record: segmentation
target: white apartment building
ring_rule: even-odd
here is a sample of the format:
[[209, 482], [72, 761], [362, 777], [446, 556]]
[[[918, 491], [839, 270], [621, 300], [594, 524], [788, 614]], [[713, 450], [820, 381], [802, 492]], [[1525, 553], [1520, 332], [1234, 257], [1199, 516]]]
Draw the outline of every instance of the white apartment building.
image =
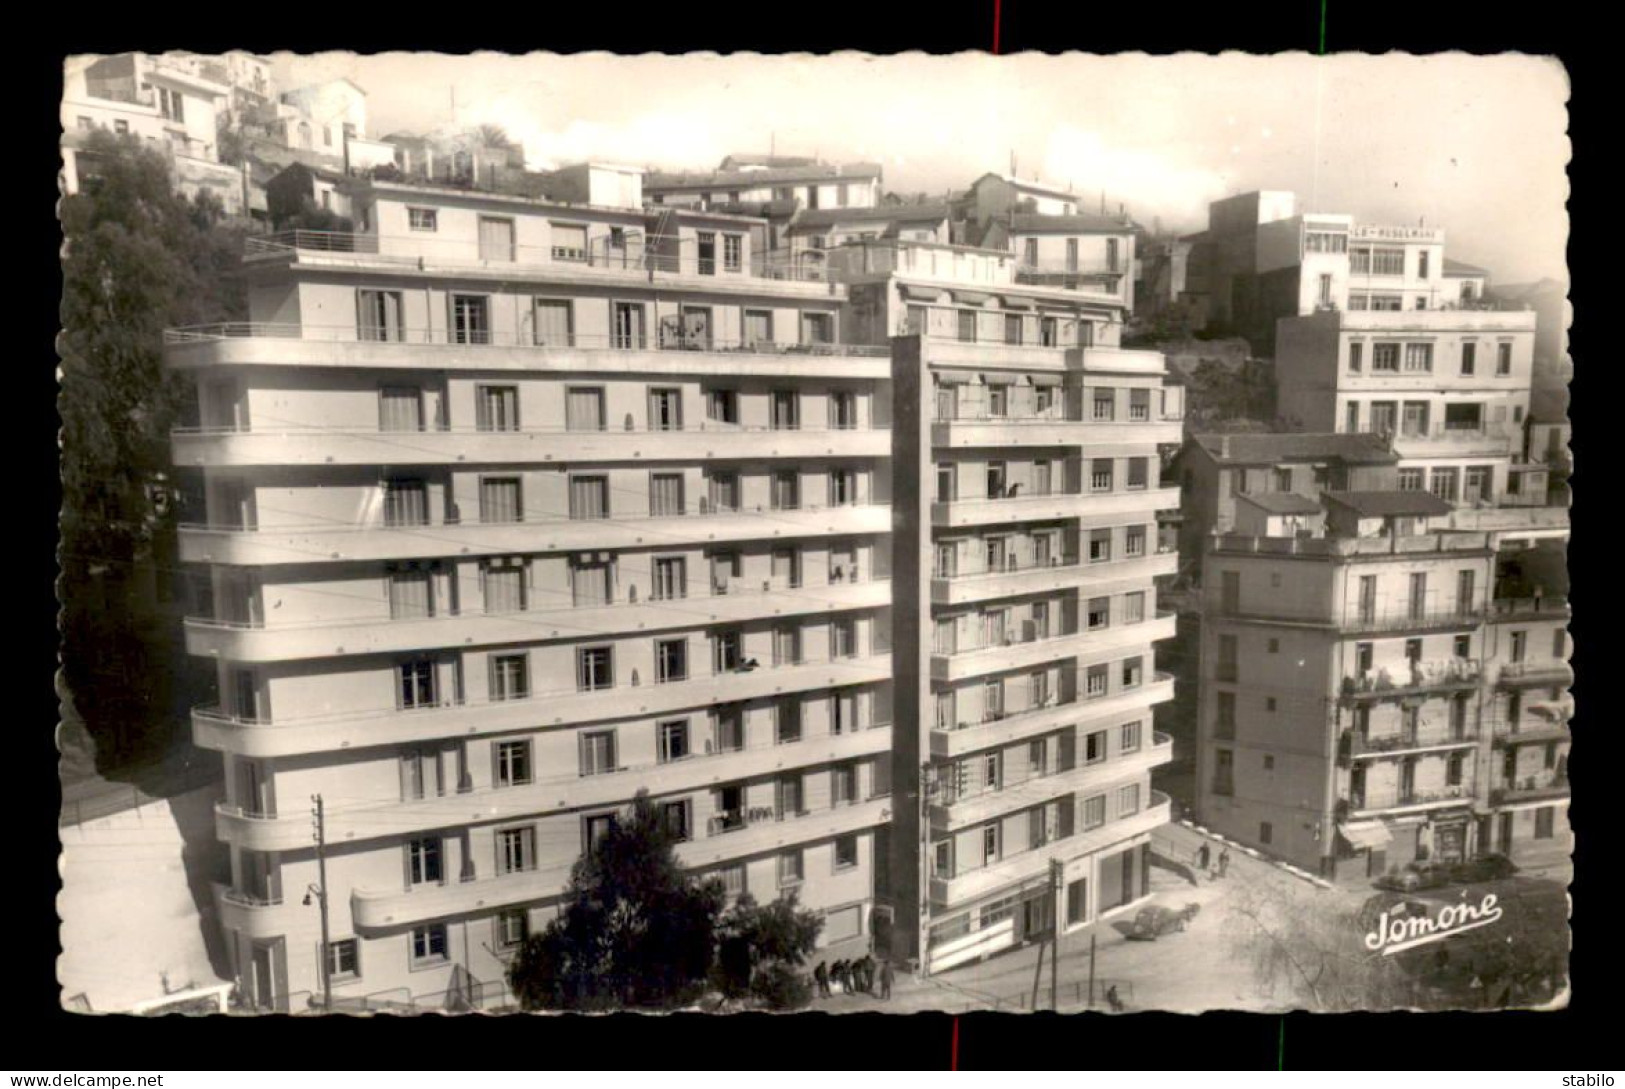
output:
[[111, 56], [70, 58], [66, 66], [61, 114], [63, 130], [62, 147], [66, 193], [77, 193], [86, 166], [79, 161], [86, 137], [96, 129], [133, 137], [166, 157], [177, 190], [190, 196], [207, 191], [218, 197], [228, 213], [241, 214], [244, 207], [244, 185], [239, 169], [218, 162], [216, 108], [230, 95], [230, 87], [211, 78], [197, 57], [125, 53]]
[[[1547, 465], [1524, 458], [1535, 326], [1534, 312], [1467, 309], [1327, 311], [1279, 321], [1275, 370], [1280, 413], [1308, 431], [1377, 433], [1390, 436], [1399, 461], [1399, 488], [1428, 491], [1463, 510], [1492, 507], [1545, 507]], [[1457, 528], [1493, 528], [1468, 525], [1458, 520]]]
[[1115, 295], [1019, 283], [1013, 253], [898, 238], [850, 243], [831, 254], [831, 276], [848, 284], [851, 336], [878, 342], [893, 338], [893, 503], [908, 505], [895, 518], [892, 614], [895, 633], [894, 782], [899, 783], [886, 902], [896, 911], [894, 951], [905, 950], [933, 972], [1050, 935], [1059, 911], [1063, 930], [1087, 926], [1145, 896], [1150, 832], [1169, 818], [1169, 801], [1150, 787], [1151, 769], [1171, 760], [1171, 741], [1152, 730], [1152, 707], [1172, 697], [1172, 680], [1155, 671], [1153, 644], [1174, 634], [1174, 617], [1158, 612], [1154, 579], [1175, 573], [1177, 557], [1158, 545], [1157, 511], [1178, 506], [1178, 490], [1160, 485], [1158, 446], [1179, 442], [1179, 389], [1164, 388], [1162, 356], [1117, 348], [1125, 307]]
[[[193, 713], [196, 743], [224, 753], [228, 788], [216, 820], [233, 869], [216, 902], [245, 999], [263, 1009], [300, 1008], [321, 992], [324, 959], [338, 1000], [404, 993], [449, 1005], [494, 1003], [512, 950], [552, 916], [576, 860], [640, 789], [649, 791], [677, 834], [683, 863], [765, 900], [792, 890], [825, 920], [819, 957], [856, 955], [874, 940], [874, 896], [892, 813], [891, 447], [888, 349], [846, 335], [842, 286], [752, 274], [751, 220], [696, 210], [644, 212], [636, 172], [594, 167], [577, 172], [581, 200], [555, 203], [399, 184], [350, 182], [357, 232], [341, 245], [329, 235], [257, 243], [249, 257], [251, 322], [171, 333], [166, 363], [197, 380], [202, 424], [174, 435], [175, 462], [203, 470], [207, 515], [181, 531], [183, 560], [207, 566], [207, 589], [186, 628], [190, 651], [218, 661], [220, 704]], [[324, 799], [330, 946], [321, 941], [311, 801]]]

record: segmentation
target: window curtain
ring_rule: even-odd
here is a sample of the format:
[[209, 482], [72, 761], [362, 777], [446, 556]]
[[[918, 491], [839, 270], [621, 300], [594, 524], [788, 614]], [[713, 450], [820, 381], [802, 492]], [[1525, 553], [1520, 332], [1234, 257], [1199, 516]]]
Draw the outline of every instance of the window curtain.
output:
[[506, 523], [517, 522], [521, 520], [520, 497], [520, 485], [518, 480], [504, 478], [482, 480], [480, 484], [480, 514], [482, 523]]
[[524, 580], [525, 570], [521, 565], [488, 567], [485, 572], [484, 585], [485, 612], [490, 613], [504, 613], [521, 611], [525, 608], [524, 591]]

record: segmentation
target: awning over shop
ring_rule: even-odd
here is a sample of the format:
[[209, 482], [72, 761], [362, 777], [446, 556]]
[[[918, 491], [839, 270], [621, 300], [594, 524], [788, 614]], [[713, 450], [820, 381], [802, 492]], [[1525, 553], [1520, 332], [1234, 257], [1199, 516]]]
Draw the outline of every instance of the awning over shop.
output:
[[964, 305], [980, 306], [986, 304], [992, 297], [987, 293], [953, 289], [952, 294], [955, 301]]
[[1032, 299], [1024, 296], [1006, 295], [999, 295], [1000, 301], [1006, 309], [1033, 309], [1035, 304]]
[[972, 384], [979, 380], [980, 376], [976, 372], [941, 369], [933, 371], [933, 380], [940, 385], [959, 385]]
[[1355, 849], [1378, 849], [1387, 845], [1392, 838], [1385, 824], [1381, 821], [1343, 823], [1338, 825], [1339, 834]]
[[979, 376], [983, 385], [1014, 385], [1022, 383], [1024, 377], [1021, 373], [1015, 372], [983, 371]]
[[941, 289], [903, 283], [898, 285], [903, 298], [915, 301], [935, 303], [940, 301], [942, 297]]
[[1032, 385], [1046, 387], [1058, 387], [1063, 385], [1063, 376], [1059, 373], [1032, 373], [1028, 376]]

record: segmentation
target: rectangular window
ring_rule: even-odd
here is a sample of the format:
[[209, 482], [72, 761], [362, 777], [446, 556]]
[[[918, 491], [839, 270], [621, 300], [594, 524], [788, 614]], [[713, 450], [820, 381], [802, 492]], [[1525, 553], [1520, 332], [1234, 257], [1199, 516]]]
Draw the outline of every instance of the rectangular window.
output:
[[1112, 459], [1091, 459], [1090, 484], [1091, 491], [1098, 492], [1108, 492], [1112, 490], [1113, 484], [1113, 470], [1114, 464]]
[[802, 792], [802, 776], [797, 773], [779, 777], [775, 783], [775, 795], [778, 820], [785, 820], [804, 814]]
[[608, 646], [578, 648], [577, 653], [577, 675], [578, 691], [594, 691], [608, 689], [614, 686], [612, 648]]
[[610, 517], [610, 510], [608, 478], [604, 476], [572, 476], [570, 480], [570, 519], [575, 520], [604, 519]]
[[1120, 751], [1124, 753], [1131, 753], [1139, 751], [1142, 741], [1142, 724], [1138, 722], [1124, 724], [1120, 728]]
[[1110, 625], [1110, 598], [1106, 597], [1090, 598], [1087, 603], [1086, 620], [1086, 626], [1088, 630], [1102, 629]]
[[998, 860], [1000, 856], [1000, 829], [998, 825], [988, 825], [983, 827], [983, 834], [982, 841], [984, 865], [990, 865]]
[[742, 268], [743, 236], [735, 234], [726, 234], [722, 235], [723, 249], [724, 271], [739, 272]]
[[334, 982], [350, 980], [359, 978], [358, 941], [353, 938], [329, 942], [327, 949], [327, 968], [329, 979]]
[[1509, 376], [1512, 372], [1512, 343], [1503, 342], [1497, 344], [1497, 376]]
[[1424, 486], [1424, 470], [1420, 468], [1400, 468], [1398, 472], [1398, 488], [1402, 491], [1422, 491]]
[[1106, 760], [1108, 751], [1108, 732], [1104, 730], [1090, 732], [1085, 735], [1085, 746], [1084, 761], [1085, 765], [1102, 763]]
[[1236, 683], [1239, 679], [1238, 650], [1237, 637], [1233, 635], [1221, 634], [1218, 639], [1217, 679], [1222, 682]]
[[603, 431], [606, 425], [605, 404], [605, 390], [601, 387], [568, 387], [566, 397], [566, 429], [570, 431]]
[[503, 950], [512, 950], [523, 944], [529, 938], [529, 921], [528, 912], [522, 908], [502, 911], [497, 917], [497, 946]]
[[392, 620], [421, 618], [433, 616], [433, 604], [431, 574], [426, 570], [393, 571], [388, 577], [388, 592], [390, 608], [390, 616]]
[[672, 842], [685, 842], [691, 838], [690, 803], [686, 800], [660, 803], [659, 816], [662, 827]]
[[830, 627], [830, 651], [832, 659], [838, 660], [856, 656], [858, 651], [857, 642], [857, 629], [856, 620], [851, 618], [832, 620]]
[[1138, 457], [1128, 459], [1127, 470], [1127, 487], [1131, 490], [1142, 490], [1148, 487], [1149, 471], [1149, 458]]
[[1409, 372], [1419, 372], [1424, 373], [1432, 371], [1433, 344], [1429, 343], [1410, 343], [1405, 346], [1405, 352], [1404, 371]]
[[1125, 557], [1144, 557], [1146, 545], [1146, 528], [1142, 525], [1128, 527], [1125, 534]]
[[855, 804], [860, 800], [858, 794], [858, 777], [856, 765], [848, 764], [833, 768], [831, 772], [831, 784], [833, 804], [837, 806]]
[[656, 517], [677, 517], [684, 513], [683, 476], [679, 473], [652, 473], [650, 479], [650, 515]]
[[580, 774], [585, 777], [609, 773], [617, 771], [615, 736], [614, 731], [587, 731], [581, 735], [580, 748]]
[[1106, 695], [1109, 682], [1109, 668], [1106, 664], [1088, 666], [1086, 676], [1086, 698], [1097, 698]]
[[712, 470], [708, 477], [710, 509], [715, 513], [736, 512], [740, 509], [740, 488], [739, 473], [732, 471]]
[[794, 390], [775, 390], [770, 393], [771, 414], [770, 418], [772, 430], [798, 430], [800, 422], [799, 416], [800, 398], [798, 392]]
[[537, 346], [568, 347], [574, 345], [573, 305], [569, 300], [537, 299], [533, 303], [533, 343]]
[[575, 225], [554, 223], [550, 225], [551, 237], [551, 258], [557, 261], [586, 262], [588, 258], [587, 229], [586, 225]]
[[1107, 388], [1098, 388], [1093, 391], [1092, 398], [1092, 419], [1096, 421], [1110, 421], [1114, 419], [1115, 413], [1115, 390]]
[[1150, 403], [1151, 393], [1150, 389], [1137, 388], [1129, 390], [1129, 421], [1141, 422], [1150, 420]]
[[422, 526], [429, 524], [428, 501], [428, 491], [426, 483], [420, 480], [393, 480], [384, 484], [384, 524], [389, 527]]
[[522, 521], [521, 479], [516, 477], [482, 477], [479, 483], [480, 521], [485, 524], [496, 524], [515, 523]]
[[1143, 682], [1143, 657], [1124, 659], [1122, 669], [1122, 688], [1127, 689], [1137, 688]]
[[714, 675], [738, 671], [744, 662], [743, 647], [743, 633], [737, 630], [716, 632], [711, 636], [712, 652], [712, 668]]
[[513, 432], [519, 430], [518, 389], [514, 386], [480, 385], [476, 391], [477, 430], [484, 432]]
[[489, 695], [492, 702], [527, 698], [529, 694], [528, 683], [528, 657], [523, 654], [493, 655], [490, 660], [489, 681]]
[[1215, 754], [1214, 779], [1212, 786], [1212, 793], [1222, 796], [1229, 796], [1234, 793], [1233, 772], [1234, 751], [1227, 749], [1216, 749]]
[[443, 963], [448, 960], [447, 928], [443, 923], [413, 928], [411, 946], [411, 966], [418, 967]]
[[1398, 373], [1400, 369], [1400, 345], [1396, 343], [1375, 343], [1373, 347], [1371, 368], [1373, 372], [1387, 372]]
[[1082, 806], [1082, 825], [1085, 830], [1101, 827], [1106, 822], [1106, 796], [1102, 794], [1085, 799]]
[[443, 881], [442, 864], [442, 840], [438, 837], [422, 837], [409, 840], [406, 846], [408, 875], [408, 883], [414, 886], [424, 884], [439, 884]]
[[1118, 794], [1117, 816], [1121, 818], [1137, 813], [1140, 808], [1140, 784], [1130, 784], [1119, 789]]
[[531, 743], [527, 741], [500, 742], [496, 745], [497, 783], [498, 787], [509, 787], [525, 785], [531, 783]]
[[359, 289], [357, 293], [357, 303], [358, 339], [365, 341], [382, 341], [399, 342], [405, 340], [404, 327], [402, 293], [398, 291], [390, 291]]
[[970, 310], [956, 310], [957, 320], [957, 338], [960, 342], [973, 343], [977, 341], [977, 316], [975, 312]]
[[1361, 373], [1363, 366], [1363, 342], [1353, 341], [1349, 343], [1348, 370], [1352, 373]]
[[408, 207], [409, 229], [415, 231], [435, 232], [438, 228], [437, 209], [430, 208]]
[[786, 697], [775, 705], [775, 743], [784, 744], [799, 742], [802, 736], [802, 722], [800, 700], [796, 697]]
[[493, 559], [482, 563], [481, 577], [484, 612], [488, 614], [498, 614], [520, 612], [527, 608], [527, 567], [522, 559]]
[[1471, 376], [1475, 374], [1476, 358], [1476, 342], [1467, 341], [1462, 344], [1461, 355], [1460, 374], [1464, 376]]
[[858, 838], [854, 833], [837, 837], [834, 841], [834, 869], [838, 872], [856, 867], [859, 861], [858, 848]]
[[780, 853], [777, 857], [777, 884], [782, 887], [800, 884], [803, 878], [803, 855], [800, 849]]
[[1215, 738], [1222, 740], [1233, 740], [1236, 736], [1236, 695], [1232, 692], [1222, 691], [1217, 693], [1215, 728]]
[[490, 299], [486, 296], [454, 294], [450, 296], [452, 342], [456, 344], [470, 344], [481, 345], [491, 343]]
[[412, 709], [435, 706], [437, 702], [434, 663], [427, 659], [420, 659], [398, 665], [399, 692], [401, 709]]
[[497, 873], [501, 875], [525, 872], [534, 869], [536, 864], [535, 827], [527, 826], [513, 829], [499, 829], [497, 833]]
[[655, 647], [656, 683], [673, 683], [687, 680], [687, 639], [656, 640]]
[[829, 313], [811, 313], [803, 312], [802, 317], [802, 343], [808, 345], [825, 345], [834, 343], [834, 315]]

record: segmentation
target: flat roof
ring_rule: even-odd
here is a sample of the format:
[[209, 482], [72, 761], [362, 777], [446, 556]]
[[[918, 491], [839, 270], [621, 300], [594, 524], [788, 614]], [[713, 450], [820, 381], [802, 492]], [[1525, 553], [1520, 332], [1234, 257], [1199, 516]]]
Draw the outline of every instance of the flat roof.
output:
[[1353, 464], [1396, 464], [1399, 459], [1382, 436], [1369, 433], [1291, 433], [1204, 434], [1193, 436], [1192, 440], [1217, 462], [1234, 465], [1265, 464], [1297, 461], [1336, 460]]
[[1351, 491], [1323, 493], [1326, 501], [1347, 507], [1361, 517], [1423, 516], [1447, 515], [1453, 510], [1451, 504], [1427, 491]]
[[1237, 502], [1246, 501], [1271, 514], [1304, 514], [1317, 513], [1322, 510], [1321, 504], [1315, 499], [1293, 492], [1275, 492], [1237, 496]]

